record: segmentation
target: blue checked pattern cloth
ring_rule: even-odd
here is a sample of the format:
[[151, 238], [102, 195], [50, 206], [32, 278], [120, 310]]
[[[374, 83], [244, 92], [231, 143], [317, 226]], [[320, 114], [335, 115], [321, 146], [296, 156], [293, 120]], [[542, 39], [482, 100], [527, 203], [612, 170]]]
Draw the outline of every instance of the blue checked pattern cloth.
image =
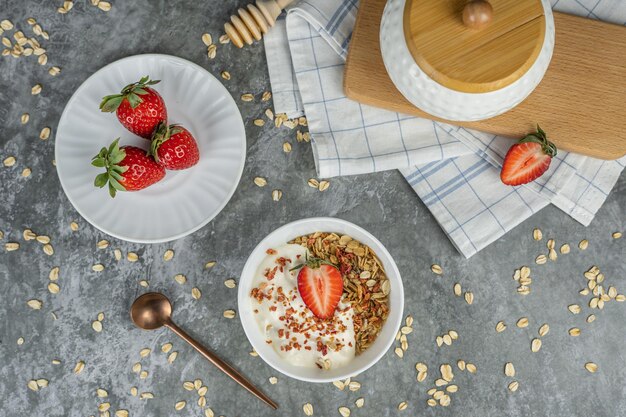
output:
[[[552, 203], [584, 225], [589, 224], [618, 179], [626, 163], [626, 157], [616, 161], [605, 161], [560, 151], [546, 174], [533, 183], [518, 187], [507, 187], [500, 182], [499, 174], [503, 158], [511, 144], [510, 139], [362, 105], [346, 98], [342, 88], [344, 65], [358, 8], [358, 0], [300, 0], [280, 17], [274, 29], [267, 34], [264, 41], [276, 113], [285, 113], [290, 117], [307, 116], [318, 177], [349, 175], [395, 169], [399, 169], [442, 227], [454, 245], [465, 257], [469, 257], [496, 240], [537, 211]], [[626, 25], [626, 0], [552, 0], [554, 10]]]

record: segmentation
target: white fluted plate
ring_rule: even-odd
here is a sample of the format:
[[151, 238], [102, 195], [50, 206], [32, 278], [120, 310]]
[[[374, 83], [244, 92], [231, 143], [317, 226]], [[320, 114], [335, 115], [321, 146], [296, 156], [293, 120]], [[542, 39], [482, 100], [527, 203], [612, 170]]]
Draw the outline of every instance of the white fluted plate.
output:
[[[216, 78], [200, 66], [180, 58], [164, 55], [149, 54], [128, 57], [112, 63], [97, 71], [80, 86], [66, 105], [57, 129], [55, 155], [58, 175], [65, 193], [78, 212], [90, 223], [107, 234], [124, 240], [141, 243], [156, 243], [174, 240], [190, 234], [208, 223], [223, 209], [235, 191], [243, 171], [246, 149], [246, 140], [243, 122], [236, 104], [227, 90]], [[93, 187], [94, 178], [103, 169], [91, 166], [91, 158], [104, 146], [108, 146], [116, 137], [121, 137], [120, 145], [133, 145], [148, 149], [149, 142], [127, 131], [112, 113], [103, 113], [98, 109], [102, 96], [119, 92], [123, 86], [138, 80], [145, 75], [162, 81], [154, 87], [162, 96], [167, 106], [169, 123], [180, 123], [190, 130], [198, 142], [200, 160], [194, 167], [181, 171], [167, 171], [164, 179], [148, 188], [137, 192], [118, 192], [116, 198], [111, 198], [106, 188], [100, 189]]]

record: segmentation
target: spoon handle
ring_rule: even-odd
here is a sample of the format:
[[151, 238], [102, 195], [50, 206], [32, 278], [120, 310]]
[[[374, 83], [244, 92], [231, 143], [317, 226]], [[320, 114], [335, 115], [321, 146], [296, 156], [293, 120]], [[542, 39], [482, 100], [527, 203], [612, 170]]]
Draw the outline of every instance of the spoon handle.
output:
[[268, 397], [257, 388], [235, 369], [208, 350], [183, 330], [171, 321], [165, 324], [169, 328], [193, 347], [208, 360], [219, 369], [259, 399], [274, 409], [278, 408], [277, 404]]

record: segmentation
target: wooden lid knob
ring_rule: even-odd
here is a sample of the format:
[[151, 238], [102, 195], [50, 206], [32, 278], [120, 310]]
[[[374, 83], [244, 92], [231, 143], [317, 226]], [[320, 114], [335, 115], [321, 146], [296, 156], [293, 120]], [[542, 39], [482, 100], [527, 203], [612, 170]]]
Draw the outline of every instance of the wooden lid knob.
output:
[[466, 27], [475, 30], [481, 30], [490, 24], [493, 18], [493, 9], [490, 3], [485, 0], [472, 0], [463, 8], [463, 22]]

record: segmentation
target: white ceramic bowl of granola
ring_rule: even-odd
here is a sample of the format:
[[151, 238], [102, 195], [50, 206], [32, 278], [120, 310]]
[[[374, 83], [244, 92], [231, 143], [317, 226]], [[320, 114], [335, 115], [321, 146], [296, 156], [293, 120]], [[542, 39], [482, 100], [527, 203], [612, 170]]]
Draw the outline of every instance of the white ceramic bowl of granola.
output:
[[[372, 366], [387, 352], [394, 342], [395, 336], [400, 327], [403, 315], [404, 299], [403, 287], [399, 271], [389, 252], [385, 248], [374, 236], [359, 226], [341, 219], [320, 217], [299, 220], [285, 225], [272, 232], [259, 243], [248, 258], [241, 275], [238, 292], [238, 305], [239, 315], [245, 332], [254, 349], [265, 362], [278, 371], [293, 378], [309, 382], [324, 383], [346, 378], [360, 374]], [[333, 232], [339, 235], [348, 235], [372, 249], [382, 263], [390, 283], [389, 304], [389, 314], [378, 337], [371, 346], [342, 366], [335, 369], [322, 370], [315, 367], [295, 366], [284, 359], [267, 343], [255, 317], [252, 299], [250, 295], [257, 270], [267, 255], [266, 251], [283, 245], [297, 237], [316, 232]]]

